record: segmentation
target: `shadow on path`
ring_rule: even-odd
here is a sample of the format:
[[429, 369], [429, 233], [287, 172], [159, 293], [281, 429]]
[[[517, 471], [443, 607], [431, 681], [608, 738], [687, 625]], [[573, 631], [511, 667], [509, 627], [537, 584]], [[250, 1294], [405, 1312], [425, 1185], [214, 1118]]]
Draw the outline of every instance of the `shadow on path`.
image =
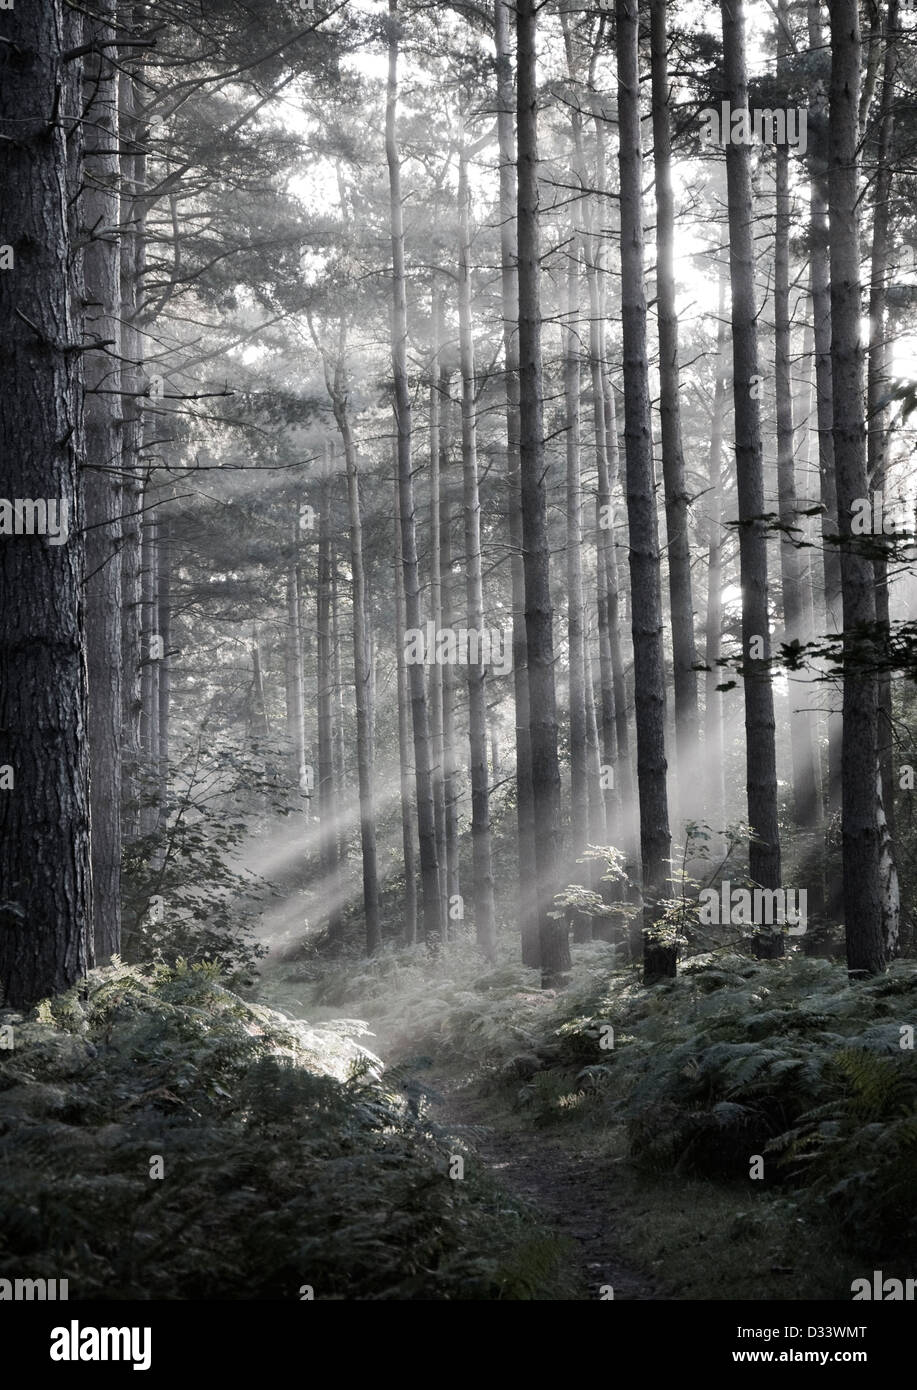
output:
[[614, 1300], [662, 1300], [665, 1296], [651, 1280], [624, 1265], [615, 1255], [615, 1211], [608, 1161], [600, 1161], [539, 1131], [494, 1124], [495, 1116], [484, 1100], [451, 1080], [431, 1078], [437, 1099], [431, 1102], [430, 1117], [468, 1143], [495, 1179], [511, 1193], [531, 1204], [542, 1222], [572, 1242], [577, 1252], [579, 1282], [585, 1290], [584, 1299], [600, 1299], [603, 1286], [612, 1286]]

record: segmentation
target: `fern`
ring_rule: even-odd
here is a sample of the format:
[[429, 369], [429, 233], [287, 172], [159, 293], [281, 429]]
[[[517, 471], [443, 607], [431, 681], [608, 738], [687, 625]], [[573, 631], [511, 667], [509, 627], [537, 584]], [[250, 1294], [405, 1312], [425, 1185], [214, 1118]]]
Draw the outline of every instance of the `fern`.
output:
[[[465, 1141], [430, 1122], [407, 1092], [404, 1077], [382, 1075], [380, 1061], [361, 1044], [367, 1026], [352, 1018], [313, 1024], [243, 1000], [219, 984], [212, 969], [186, 963], [144, 971], [118, 963], [16, 1022], [16, 1047], [0, 1056], [0, 1275], [48, 1266], [70, 1280], [71, 1299], [296, 1299], [301, 1283], [313, 1284], [317, 1297], [366, 1299], [552, 1297], [563, 1285], [554, 1263], [515, 1250], [542, 1238], [537, 1225], [471, 1169], [463, 1184], [448, 1180], [448, 1156]], [[164, 1156], [165, 1180], [150, 1180], [150, 1155]]]

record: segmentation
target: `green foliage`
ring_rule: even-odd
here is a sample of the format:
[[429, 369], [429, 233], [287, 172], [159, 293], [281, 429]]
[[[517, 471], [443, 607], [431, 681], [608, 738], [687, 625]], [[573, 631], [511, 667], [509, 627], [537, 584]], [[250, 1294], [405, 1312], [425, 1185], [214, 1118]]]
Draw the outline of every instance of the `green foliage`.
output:
[[[845, 1047], [832, 1056], [823, 1070], [823, 1103], [802, 1114], [791, 1129], [774, 1139], [767, 1149], [778, 1156], [796, 1181], [809, 1183], [816, 1198], [836, 1219], [849, 1243], [866, 1254], [907, 1257], [917, 1245], [917, 1060], [913, 1052], [896, 1050], [896, 1040], [889, 1036], [887, 1056], [866, 1047]], [[881, 1046], [880, 1037], [872, 1038], [873, 1046]]]
[[659, 901], [660, 914], [650, 935], [657, 944], [700, 951], [719, 948], [743, 935], [727, 923], [712, 927], [700, 923], [698, 896], [700, 890], [716, 885], [729, 873], [734, 881], [745, 879], [742, 871], [735, 863], [753, 837], [752, 827], [740, 820], [717, 831], [707, 823], [688, 820], [685, 824], [685, 838], [679, 854], [677, 848], [671, 860], [673, 881], [678, 895]]
[[917, 973], [902, 962], [888, 977], [850, 986], [843, 969], [822, 961], [800, 961], [746, 971], [741, 983], [711, 962], [692, 971], [705, 988], [687, 1018], [675, 993], [669, 1026], [670, 1044], [641, 1057], [640, 1077], [629, 1086], [625, 1108], [632, 1158], [652, 1171], [670, 1168], [715, 1178], [745, 1180], [751, 1153], [766, 1154], [768, 1181], [795, 1189], [803, 1209], [814, 1203], [838, 1226], [850, 1246], [867, 1258], [890, 1257], [912, 1249], [916, 1233], [917, 1058], [899, 1047], [900, 1026], [917, 1015]]
[[173, 964], [180, 958], [196, 963], [211, 961], [240, 976], [250, 973], [265, 950], [251, 935], [260, 910], [256, 894], [271, 890], [264, 880], [240, 867], [238, 856], [255, 823], [255, 816], [239, 807], [262, 805], [281, 815], [290, 812], [292, 794], [279, 769], [282, 759], [279, 749], [223, 741], [216, 747], [206, 749], [202, 735], [193, 748], [173, 764], [169, 778], [173, 791], [167, 805], [155, 804], [160, 819], [155, 829], [125, 845], [123, 872], [123, 952], [129, 961]]
[[314, 1000], [324, 1006], [344, 1007], [359, 1001], [361, 1009], [371, 1012], [376, 1032], [384, 1039], [387, 1055], [422, 1050], [438, 1061], [450, 1064], [460, 1062], [495, 1073], [520, 1051], [528, 1051], [562, 1021], [572, 1000], [594, 991], [595, 974], [605, 979], [616, 962], [616, 947], [599, 941], [578, 947], [570, 984], [561, 997], [541, 989], [539, 972], [519, 964], [512, 944], [501, 945], [495, 965], [482, 967], [481, 956], [470, 941], [450, 942], [437, 960], [431, 960], [424, 947], [388, 948], [369, 960], [311, 964]]
[[[527, 1298], [564, 1296], [560, 1268], [563, 1253], [469, 1163], [465, 1181], [450, 1180], [447, 1163], [458, 1142], [429, 1125], [402, 1075], [382, 1078], [380, 1062], [356, 1040], [367, 1026], [351, 1019], [313, 1025], [239, 998], [219, 983], [215, 967], [180, 963], [143, 970], [117, 963], [61, 996], [44, 1001], [28, 1020], [7, 1011], [0, 1020], [14, 1027], [15, 1047], [0, 1054], [0, 1274], [68, 1278], [71, 1299], [297, 1299], [301, 1285], [312, 1285], [316, 1298], [383, 1299]], [[165, 1165], [162, 1179], [151, 1176], [157, 1154]]]
[[[622, 902], [607, 903], [601, 895], [581, 884], [570, 884], [561, 892], [555, 895], [556, 910], [550, 913], [550, 917], [561, 918], [571, 911], [590, 917], [605, 918], [616, 916], [621, 920], [634, 916], [638, 910], [633, 904]], [[612, 846], [597, 846], [589, 845], [576, 862], [580, 864], [600, 864], [604, 867], [599, 881], [619, 886], [628, 885], [630, 881], [624, 867], [625, 859], [624, 853]]]
[[571, 1074], [555, 1070], [537, 1072], [518, 1093], [517, 1102], [519, 1107], [535, 1125], [555, 1124], [574, 1117], [583, 1100], [582, 1094], [576, 1091]]
[[501, 1289], [500, 1298], [507, 1300], [531, 1300], [543, 1298], [543, 1289], [557, 1283], [559, 1266], [563, 1265], [569, 1267], [574, 1250], [573, 1243], [562, 1238], [549, 1235], [539, 1235], [524, 1241], [514, 1248], [509, 1259], [498, 1268], [497, 1277]]
[[[899, 1045], [902, 1025], [917, 1024], [917, 972], [909, 962], [897, 962], [883, 978], [850, 984], [844, 966], [796, 955], [774, 962], [758, 962], [725, 949], [690, 958], [679, 977], [661, 990], [645, 991], [634, 971], [616, 969], [614, 947], [596, 942], [574, 947], [571, 984], [561, 995], [537, 989], [531, 972], [506, 959], [484, 973], [469, 951], [452, 950], [435, 966], [420, 953], [399, 952], [368, 967], [370, 977], [398, 991], [378, 998], [380, 1027], [394, 1049], [407, 1038], [440, 1062], [471, 1071], [507, 1098], [533, 1125], [623, 1126], [628, 1158], [647, 1181], [672, 1175], [734, 1186], [748, 1184], [750, 1155], [765, 1154], [765, 1190], [804, 1223], [826, 1221], [861, 1258], [879, 1260], [914, 1247], [917, 1200], [917, 1058]], [[614, 1028], [613, 1046], [607, 1046], [608, 1024]]]

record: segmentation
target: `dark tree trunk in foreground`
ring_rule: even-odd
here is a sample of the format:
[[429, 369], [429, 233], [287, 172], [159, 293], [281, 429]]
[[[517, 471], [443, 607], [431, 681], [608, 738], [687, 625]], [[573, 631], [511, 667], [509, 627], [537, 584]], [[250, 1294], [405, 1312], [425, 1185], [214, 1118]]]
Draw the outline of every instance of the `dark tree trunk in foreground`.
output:
[[830, 171], [829, 184], [831, 307], [835, 461], [841, 555], [844, 638], [842, 798], [843, 878], [848, 970], [855, 974], [882, 972], [886, 965], [879, 877], [880, 843], [876, 796], [878, 683], [876, 672], [874, 568], [869, 546], [851, 535], [853, 502], [868, 495], [863, 359], [860, 343], [861, 296], [857, 215], [858, 186], [857, 125], [861, 51], [857, 0], [833, 0], [831, 11]]
[[[729, 142], [726, 147], [732, 316], [735, 441], [739, 513], [740, 568], [742, 591], [742, 665], [744, 682], [748, 819], [755, 835], [749, 846], [749, 872], [753, 882], [768, 889], [780, 886], [780, 852], [778, 822], [774, 702], [770, 666], [767, 558], [767, 528], [764, 515], [763, 452], [757, 391], [758, 373], [757, 316], [754, 280], [753, 209], [749, 146]], [[721, 0], [724, 50], [724, 71], [727, 93], [733, 111], [748, 109], [743, 12], [727, 0]], [[760, 955], [783, 954], [783, 934], [770, 930], [756, 934], [756, 952]]]
[[670, 850], [664, 736], [665, 695], [660, 568], [656, 519], [646, 337], [642, 195], [643, 162], [640, 125], [637, 0], [616, 0], [618, 87], [626, 485], [629, 524], [639, 809], [643, 902], [644, 983], [676, 975], [676, 947], [660, 941], [654, 930], [660, 898], [668, 895]]
[[5, 500], [52, 503], [58, 518], [67, 507], [67, 540], [55, 545], [38, 511], [20, 518], [20, 534], [0, 535], [0, 755], [4, 786], [0, 793], [0, 986], [8, 1006], [25, 1007], [76, 982], [92, 961], [87, 729], [88, 709], [84, 662], [84, 514], [80, 468], [83, 451], [80, 355], [66, 350], [77, 345], [68, 300], [69, 244], [65, 186], [67, 157], [64, 125], [48, 121], [54, 111], [74, 109], [79, 64], [59, 64], [63, 44], [61, 6], [54, 0], [38, 5], [22, 4], [4, 14], [4, 36], [17, 60], [6, 63], [0, 90], [0, 124], [17, 136], [4, 142], [3, 243], [13, 248], [14, 266], [0, 274], [0, 321], [5, 325], [0, 350], [4, 387], [0, 404], [0, 442]]
[[536, 876], [542, 981], [546, 988], [562, 982], [570, 965], [568, 933], [565, 922], [552, 917], [557, 881], [560, 822], [560, 778], [558, 758], [549, 543], [546, 508], [541, 337], [536, 57], [536, 0], [518, 0], [517, 17], [518, 256], [521, 502], [524, 563]]

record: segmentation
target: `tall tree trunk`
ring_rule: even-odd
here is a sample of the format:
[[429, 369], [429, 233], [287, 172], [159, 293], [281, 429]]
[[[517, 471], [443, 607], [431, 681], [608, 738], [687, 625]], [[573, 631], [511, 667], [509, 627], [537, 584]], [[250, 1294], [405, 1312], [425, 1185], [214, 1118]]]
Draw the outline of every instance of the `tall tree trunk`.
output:
[[146, 157], [143, 148], [138, 109], [139, 78], [122, 70], [119, 82], [119, 119], [122, 160], [120, 211], [120, 279], [122, 419], [121, 442], [122, 515], [121, 566], [122, 816], [122, 837], [129, 842], [140, 834], [141, 754], [140, 720], [141, 716], [142, 513], [144, 489], [141, 455], [144, 427], [141, 394], [145, 387], [142, 369], [143, 343], [141, 328], [146, 237], [145, 212]]
[[[754, 834], [749, 846], [749, 873], [753, 882], [769, 889], [780, 886], [780, 849], [778, 824], [774, 702], [770, 666], [767, 557], [767, 526], [765, 520], [762, 442], [757, 394], [758, 374], [757, 316], [754, 279], [753, 208], [749, 146], [730, 142], [726, 147], [732, 316], [735, 439], [739, 516], [740, 569], [742, 592], [742, 668], [744, 681], [748, 818]], [[721, 0], [726, 94], [733, 112], [748, 109], [744, 13], [729, 0]], [[770, 930], [755, 933], [755, 950], [760, 957], [784, 954], [783, 933]]]
[[83, 41], [97, 46], [88, 57], [83, 75], [84, 141], [83, 187], [78, 206], [81, 213], [85, 286], [84, 341], [88, 348], [84, 366], [86, 393], [86, 603], [92, 864], [95, 960], [104, 965], [121, 947], [121, 734], [122, 712], [121, 665], [121, 418], [120, 188], [118, 74], [114, 51], [116, 10], [115, 0], [101, 0], [94, 17], [84, 19]]
[[[331, 624], [333, 701], [336, 717], [333, 728], [333, 747], [335, 804], [338, 809], [337, 866], [335, 901], [341, 910], [343, 906], [347, 869], [349, 840], [347, 818], [343, 813], [348, 801], [347, 772], [345, 752], [345, 729], [346, 707], [342, 670], [342, 639], [340, 630], [337, 547], [333, 533], [331, 549]], [[339, 930], [343, 933], [343, 922]]]
[[[786, 144], [776, 146], [776, 199], [774, 273], [775, 367], [778, 497], [780, 528], [780, 554], [785, 644], [804, 643], [812, 636], [806, 629], [803, 584], [802, 552], [798, 547], [800, 532], [797, 501], [791, 346], [790, 281], [790, 237], [792, 209], [789, 176], [789, 150]], [[789, 672], [790, 738], [795, 823], [803, 830], [813, 830], [821, 821], [815, 749], [809, 712], [793, 708], [795, 688], [807, 693], [811, 687], [807, 680], [800, 682]], [[787, 35], [787, 0], [778, 0], [777, 71], [779, 90], [786, 90], [789, 43]]]
[[[867, 472], [871, 494], [884, 496], [886, 487], [888, 438], [888, 411], [882, 400], [888, 390], [892, 367], [887, 316], [887, 292], [890, 206], [893, 176], [892, 149], [895, 118], [894, 105], [898, 58], [898, 0], [889, 0], [876, 163], [870, 278], [869, 311], [870, 332], [867, 383]], [[878, 718], [877, 745], [881, 793], [882, 869], [885, 941], [889, 955], [897, 954], [900, 902], [895, 861], [895, 795], [892, 687], [891, 671], [883, 668], [878, 677]], [[888, 656], [890, 641], [888, 562], [884, 555], [877, 555], [875, 562], [876, 612], [881, 655]]]
[[332, 585], [333, 545], [332, 539], [330, 446], [326, 445], [323, 458], [319, 522], [316, 625], [318, 779], [316, 788], [319, 818], [320, 856], [326, 899], [329, 903], [327, 929], [329, 938], [335, 950], [341, 944], [343, 928], [338, 877], [338, 844], [335, 809], [343, 805], [341, 790], [335, 788], [334, 747], [334, 715], [335, 689], [332, 642]]
[[418, 910], [414, 823], [411, 793], [411, 738], [409, 725], [407, 669], [404, 655], [405, 618], [404, 580], [402, 554], [400, 504], [400, 482], [396, 475], [394, 491], [395, 541], [394, 548], [395, 625], [401, 820], [405, 886], [403, 941], [407, 945], [414, 945], [417, 939]]
[[495, 778], [502, 769], [502, 761], [499, 731], [495, 722], [491, 719], [488, 723], [490, 748], [491, 765]]
[[686, 483], [679, 400], [680, 380], [679, 345], [674, 268], [675, 217], [671, 167], [670, 102], [666, 0], [651, 0], [652, 114], [656, 212], [656, 282], [659, 352], [661, 442], [664, 483], [673, 661], [677, 804], [680, 820], [691, 810], [692, 769], [695, 765], [699, 747], [698, 685], [689, 534], [689, 496]]
[[605, 805], [606, 831], [609, 843], [616, 843], [621, 820], [618, 794], [616, 788], [617, 743], [616, 738], [614, 681], [608, 618], [608, 585], [605, 562], [606, 548], [605, 534], [601, 524], [602, 512], [601, 491], [596, 494], [596, 573], [600, 695], [601, 699], [601, 744], [602, 754], [601, 783]]
[[[802, 452], [802, 472], [798, 500], [802, 513], [802, 536], [805, 546], [800, 552], [801, 586], [805, 640], [816, 641], [821, 625], [816, 623], [816, 611], [823, 613], [823, 589], [817, 590], [816, 571], [822, 521], [811, 514], [818, 509], [820, 495], [814, 337], [814, 327], [809, 314], [803, 322], [801, 359], [808, 369], [796, 372], [795, 416], [806, 421], [805, 448]], [[827, 836], [833, 839], [832, 829], [826, 822], [825, 766], [821, 748], [827, 747], [826, 724], [819, 695], [820, 682], [811, 676], [808, 687], [808, 716], [814, 755], [813, 771], [816, 784], [818, 830], [812, 840], [817, 857], [811, 874], [808, 904], [809, 926], [800, 946], [806, 954], [815, 956], [824, 953], [827, 921], [828, 881], [840, 877], [840, 860], [834, 873]], [[824, 666], [816, 660], [813, 664]]]
[[264, 740], [270, 736], [270, 727], [268, 717], [261, 656], [260, 638], [258, 624], [254, 622], [252, 630], [251, 656], [252, 660], [252, 689], [250, 705], [250, 722], [251, 734], [254, 741]]
[[[467, 630], [484, 634], [484, 608], [481, 551], [481, 527], [476, 432], [475, 365], [472, 319], [470, 193], [465, 149], [460, 154], [458, 190], [459, 210], [459, 262], [458, 293], [460, 361], [462, 384], [461, 418], [462, 424], [463, 491]], [[487, 743], [487, 701], [486, 670], [482, 659], [466, 668], [469, 705], [469, 730], [475, 929], [477, 945], [488, 960], [495, 957], [495, 918]]]
[[[444, 881], [445, 885], [447, 936], [452, 912], [461, 908], [461, 895], [458, 806], [461, 790], [461, 775], [455, 719], [457, 681], [454, 665], [445, 664], [442, 668], [443, 702], [443, 744], [445, 838], [446, 854]], [[452, 401], [450, 372], [442, 367], [440, 375], [440, 394], [442, 409], [440, 440], [440, 505], [441, 527], [440, 543], [442, 626], [448, 630], [453, 629], [455, 620], [454, 605], [452, 525], [453, 521], [453, 484], [450, 454]]]
[[[868, 30], [861, 43], [861, 61], [862, 77], [858, 108], [858, 135], [860, 142], [864, 140], [881, 67], [882, 41], [882, 6], [878, 3], [868, 3], [865, 7]], [[862, 58], [864, 50], [866, 61], [863, 67]]]
[[546, 988], [563, 982], [570, 963], [568, 934], [565, 922], [551, 917], [557, 885], [560, 795], [554, 667], [553, 616], [550, 588], [550, 551], [546, 512], [541, 336], [536, 52], [536, 0], [517, 0], [517, 184], [521, 504], [524, 565], [536, 880], [542, 983]]
[[660, 565], [657, 534], [648, 376], [642, 195], [643, 161], [640, 122], [637, 0], [615, 0], [618, 89], [623, 352], [624, 366], [625, 446], [629, 531], [633, 645], [634, 649], [638, 785], [643, 904], [644, 983], [675, 975], [677, 948], [660, 940], [655, 931], [659, 900], [668, 895], [670, 842], [664, 737], [665, 692]]
[[[442, 401], [440, 395], [440, 348], [443, 336], [443, 296], [438, 287], [434, 286], [431, 305], [432, 343], [429, 396], [430, 460], [430, 532], [431, 544], [430, 567], [431, 615], [437, 633], [442, 629], [442, 587], [440, 469]], [[437, 859], [439, 870], [441, 902], [444, 910], [448, 900], [446, 879], [447, 871], [443, 721], [443, 667], [434, 664], [430, 669], [430, 710], [432, 749], [432, 771]], [[447, 920], [443, 917], [443, 931], [447, 932]], [[399, 703], [399, 728], [401, 719], [401, 707]], [[416, 913], [416, 892], [414, 907]]]
[[301, 568], [296, 562], [295, 547], [299, 531], [294, 533], [294, 557], [286, 578], [286, 672], [285, 693], [286, 733], [290, 751], [290, 767], [293, 775], [291, 779], [301, 792], [311, 795], [305, 736], [305, 702], [301, 610]]
[[0, 88], [0, 124], [16, 138], [5, 141], [3, 180], [3, 239], [16, 260], [12, 272], [0, 274], [0, 319], [5, 327], [0, 351], [4, 388], [0, 402], [0, 447], [8, 502], [42, 501], [67, 512], [67, 539], [58, 543], [40, 534], [41, 516], [21, 517], [19, 534], [6, 516], [0, 552], [0, 760], [5, 788], [0, 792], [0, 984], [7, 1007], [22, 1008], [71, 985], [84, 974], [92, 959], [92, 918], [89, 828], [88, 699], [84, 667], [85, 516], [80, 469], [83, 454], [81, 354], [67, 350], [77, 345], [68, 292], [70, 246], [67, 221], [67, 130], [54, 113], [76, 109], [79, 64], [60, 64], [65, 31], [58, 0], [38, 5], [22, 4], [4, 14], [4, 35], [10, 56]]
[[141, 834], [151, 834], [158, 824], [158, 762], [159, 666], [161, 650], [158, 628], [158, 527], [156, 513], [152, 509], [145, 511], [142, 533], [141, 571], [141, 637], [142, 649], [140, 730], [142, 761], [142, 801], [140, 815]]
[[630, 764], [626, 690], [619, 618], [619, 594], [611, 485], [612, 471], [617, 474], [617, 438], [609, 443], [606, 431], [606, 401], [602, 339], [603, 305], [599, 279], [602, 270], [600, 244], [593, 240], [587, 259], [587, 280], [590, 308], [590, 367], [597, 474], [596, 517], [596, 574], [601, 673], [603, 748], [605, 775], [606, 819], [611, 837], [621, 837], [628, 852], [632, 849], [630, 822], [633, 793]]
[[[606, 815], [611, 814], [614, 833], [630, 860], [637, 856], [633, 827], [634, 792], [630, 752], [627, 690], [621, 636], [621, 611], [616, 544], [613, 523], [612, 488], [617, 482], [620, 470], [613, 390], [608, 375], [603, 330], [607, 318], [605, 284], [607, 279], [604, 237], [594, 234], [607, 185], [607, 163], [605, 153], [605, 114], [590, 82], [593, 100], [596, 147], [595, 195], [588, 219], [591, 234], [586, 237], [586, 274], [590, 310], [589, 351], [597, 473], [597, 571], [600, 647], [608, 649], [603, 656], [602, 701], [606, 763], [612, 770], [605, 780], [613, 780], [614, 789], [606, 787]], [[607, 728], [609, 717], [614, 724], [613, 732]]]
[[[827, 200], [828, 140], [828, 110], [826, 84], [819, 66], [828, 66], [828, 48], [824, 40], [821, 0], [807, 0], [808, 46], [819, 65], [812, 79], [810, 108], [808, 165], [810, 192], [809, 241], [811, 299], [815, 353], [816, 401], [820, 487], [822, 508], [822, 543], [826, 629], [830, 637], [842, 630], [841, 568], [838, 544], [838, 505], [834, 458], [828, 208]], [[839, 710], [830, 711], [828, 718], [827, 808], [830, 816], [840, 812], [842, 723]], [[829, 876], [828, 913], [836, 918], [842, 910], [841, 893], [830, 889], [831, 882], [839, 883], [840, 876]]]
[[375, 749], [376, 727], [375, 713], [377, 704], [376, 697], [376, 649], [370, 588], [364, 572], [366, 587], [364, 602], [365, 634], [366, 650], [365, 658], [368, 681], [368, 695], [369, 739], [370, 747]]
[[[407, 367], [407, 319], [403, 211], [400, 160], [396, 134], [400, 24], [397, 14], [397, 0], [389, 0], [388, 37], [388, 71], [386, 92], [385, 147], [389, 178], [392, 276], [391, 342], [402, 531], [402, 544], [407, 628], [419, 630], [422, 624], [420, 580], [416, 542], [414, 490], [411, 457], [412, 422]], [[442, 913], [436, 845], [435, 818], [431, 768], [431, 742], [423, 666], [412, 662], [409, 671], [414, 746], [416, 791], [425, 941], [435, 951], [442, 936]]]
[[[594, 676], [598, 667], [598, 655], [595, 649], [595, 639], [591, 639], [587, 630], [584, 646], [584, 683], [586, 714], [586, 752], [589, 842], [593, 845], [607, 844], [606, 831], [605, 798], [602, 790], [601, 767], [603, 760], [599, 734]], [[597, 864], [596, 885], [601, 881], [601, 866]]]
[[540, 963], [536, 885], [529, 701], [525, 614], [525, 593], [519, 460], [520, 421], [519, 400], [518, 288], [516, 262], [515, 212], [517, 199], [513, 110], [515, 97], [510, 47], [510, 7], [506, 0], [494, 0], [494, 27], [497, 73], [497, 119], [499, 150], [501, 273], [507, 432], [507, 502], [511, 555], [513, 679], [515, 722], [517, 839], [520, 923], [522, 962], [536, 968]]
[[171, 584], [172, 564], [172, 522], [164, 517], [159, 524], [158, 634], [163, 648], [159, 664], [158, 693], [157, 750], [159, 820], [160, 828], [164, 828], [168, 815], [168, 798], [171, 700], [171, 657], [170, 653], [172, 606]]
[[[638, 851], [635, 829], [635, 794], [631, 753], [631, 733], [628, 718], [629, 697], [622, 636], [622, 624], [625, 616], [615, 534], [616, 526], [606, 530], [604, 560], [607, 618], [614, 696], [615, 737], [617, 753], [615, 775], [620, 791], [619, 797], [622, 847], [630, 861], [635, 862]], [[612, 489], [620, 473], [617, 425], [613, 389], [600, 365], [599, 377], [604, 425], [604, 449], [597, 449], [600, 503], [608, 505], [611, 514]]]
[[832, 356], [834, 416], [834, 447], [841, 554], [844, 637], [842, 803], [843, 876], [848, 970], [854, 975], [882, 972], [886, 965], [879, 877], [880, 849], [876, 788], [878, 684], [876, 673], [874, 569], [869, 550], [851, 535], [853, 503], [868, 494], [864, 399], [863, 358], [860, 343], [861, 310], [857, 210], [858, 198], [857, 115], [861, 70], [858, 0], [831, 0], [830, 168], [829, 187]]
[[374, 757], [372, 735], [371, 684], [366, 614], [366, 588], [357, 453], [342, 383], [339, 379], [333, 402], [334, 414], [344, 447], [348, 494], [351, 568], [353, 595], [353, 639], [355, 696], [357, 731], [357, 760], [360, 818], [362, 874], [366, 954], [372, 956], [382, 945], [379, 910], [374, 781]]
[[[560, 14], [566, 54], [570, 96], [569, 100], [573, 154], [573, 181], [582, 192], [571, 204], [573, 238], [568, 253], [567, 298], [562, 336], [566, 459], [566, 547], [569, 753], [570, 771], [570, 832], [569, 858], [572, 874], [588, 839], [587, 731], [585, 681], [585, 612], [582, 559], [583, 533], [581, 460], [581, 397], [579, 257], [592, 243], [583, 140], [582, 119], [577, 88], [579, 83], [577, 55], [569, 13], [562, 9]], [[573, 913], [574, 940], [586, 939], [586, 919], [583, 914]]]
[[566, 548], [568, 667], [571, 791], [570, 821], [572, 834], [571, 861], [583, 853], [588, 837], [588, 801], [586, 735], [584, 600], [582, 562], [583, 535], [580, 432], [579, 269], [577, 255], [572, 250], [568, 262], [566, 319], [564, 337], [564, 390], [566, 437]]
[[725, 366], [726, 331], [725, 312], [725, 281], [721, 281], [720, 290], [717, 341], [717, 365], [714, 394], [709, 463], [710, 511], [707, 574], [707, 603], [705, 633], [705, 689], [704, 760], [706, 771], [706, 818], [716, 831], [726, 827], [725, 756], [725, 736], [722, 692], [716, 688], [721, 682], [721, 668], [717, 665], [721, 654], [723, 611], [722, 599], [723, 579], [723, 473], [722, 456], [727, 389]]

